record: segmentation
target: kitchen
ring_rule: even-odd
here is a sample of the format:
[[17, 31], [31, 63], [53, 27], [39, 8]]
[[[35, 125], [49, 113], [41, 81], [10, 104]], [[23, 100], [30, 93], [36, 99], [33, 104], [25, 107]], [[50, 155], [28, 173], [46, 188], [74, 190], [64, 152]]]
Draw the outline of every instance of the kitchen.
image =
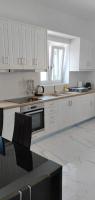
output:
[[[21, 103], [23, 104], [12, 103], [11, 99], [18, 99], [27, 96], [31, 97], [31, 86], [28, 85], [30, 80], [33, 80], [35, 89], [37, 85], [42, 84], [40, 81], [40, 72], [45, 71], [41, 69], [36, 71], [28, 65], [26, 71], [26, 65], [23, 69], [24, 60], [22, 56], [22, 51], [19, 53], [21, 54], [18, 61], [20, 66], [19, 68], [12, 63], [13, 59], [9, 60], [7, 54], [8, 50], [8, 46], [7, 37], [9, 36], [12, 43], [14, 35], [7, 35], [5, 30], [9, 31], [6, 24], [2, 26], [2, 22], [0, 31], [1, 37], [2, 38], [2, 30], [4, 30], [5, 41], [4, 45], [5, 56], [2, 60], [2, 64], [0, 76], [0, 101], [1, 99], [0, 108], [1, 124], [2, 136], [8, 140], [12, 141], [12, 135], [14, 130], [15, 112], [20, 114], [20, 107], [29, 107], [26, 109], [30, 109], [31, 105], [34, 107], [40, 105], [41, 110], [45, 109], [45, 127], [46, 129], [37, 134], [38, 133], [32, 135], [31, 150], [32, 148], [39, 154], [45, 150], [46, 141], [48, 141], [48, 150], [44, 156], [55, 161], [56, 163], [56, 158], [58, 146], [56, 145], [56, 150], [55, 148], [56, 155], [49, 153], [49, 146], [51, 149], [52, 144], [54, 143], [53, 139], [57, 138], [59, 141], [58, 136], [60, 131], [59, 138], [63, 137], [61, 131], [70, 127], [71, 130], [75, 125], [77, 133], [77, 126], [79, 126], [79, 123], [92, 118], [91, 122], [88, 121], [89, 128], [92, 122], [94, 128], [95, 106], [95, 94], [94, 90], [95, 86], [94, 57], [94, 43], [95, 39], [94, 37], [95, 33], [93, 15], [89, 10], [88, 16], [86, 11], [82, 12], [81, 7], [77, 7], [75, 3], [75, 12], [73, 9], [68, 9], [66, 13], [65, 8], [67, 9], [68, 3], [65, 2], [64, 8], [60, 6], [56, 4], [54, 9], [53, 0], [50, 5], [48, 2], [40, 0], [41, 1], [32, 1], [27, 3], [26, 1], [18, 1], [14, 2], [10, 0], [5, 3], [4, 1], [1, 1], [0, 13], [2, 18], [1, 21], [11, 21], [13, 28], [14, 33], [15, 23], [22, 23], [23, 29], [25, 23], [29, 27], [30, 24], [40, 27], [42, 27], [41, 31], [44, 29], [51, 30], [59, 35], [61, 34], [61, 41], [65, 36], [65, 42], [68, 37], [72, 37], [72, 46], [73, 50], [73, 41], [78, 50], [75, 52], [73, 63], [70, 67], [69, 79], [69, 83], [70, 87], [74, 87], [78, 84], [82, 84], [91, 83], [92, 89], [86, 92], [82, 93], [68, 93], [68, 88], [62, 84], [47, 86], [45, 85], [44, 89], [45, 95], [41, 97], [38, 97], [32, 101]], [[79, 62], [80, 61], [85, 61], [86, 59], [87, 63], [83, 65], [83, 70]], [[19, 41], [22, 49], [23, 41], [21, 35]], [[76, 198], [80, 198], [78, 193], [73, 196], [72, 194], [72, 199]], [[64, 176], [64, 170], [67, 165], [63, 164], [63, 178]], [[29, 41], [27, 47], [27, 51], [29, 54]], [[64, 199], [68, 199], [71, 197], [64, 197], [64, 194], [62, 193]], [[35, 58], [34, 63], [35, 67], [37, 62]], [[89, 199], [94, 198], [94, 190], [93, 192], [93, 198], [89, 196]], [[66, 89], [65, 94], [63, 94], [63, 89]], [[25, 56], [26, 46], [23, 52]], [[10, 57], [13, 55], [10, 49]], [[17, 37], [17, 41], [19, 39], [15, 33], [15, 37]], [[39, 88], [39, 93], [43, 92]], [[88, 142], [89, 140], [89, 135], [87, 134]], [[59, 162], [62, 166], [62, 161], [61, 164], [58, 158], [58, 164]], [[75, 137], [76, 136], [72, 134], [71, 137]], [[40, 45], [39, 52], [39, 56], [41, 47]], [[10, 27], [10, 23], [8, 23], [8, 27]], [[27, 37], [29, 39], [29, 31]], [[70, 195], [70, 187], [68, 193]], [[1, 38], [0, 42], [4, 41], [2, 39]], [[16, 48], [18, 43], [15, 43]], [[43, 51], [44, 56], [46, 51]], [[41, 54], [41, 61], [43, 60]], [[64, 124], [63, 122], [61, 119], [64, 119]], [[63, 148], [61, 145], [59, 149]], [[63, 3], [60, 1], [60, 5]], [[1, 52], [2, 50], [2, 44], [1, 46]], [[22, 115], [25, 111], [22, 111]], [[66, 133], [63, 131], [63, 135]], [[85, 141], [86, 139], [86, 133], [85, 135]], [[61, 143], [58, 141], [58, 145]], [[3, 117], [3, 123], [2, 120], [2, 115]], [[78, 11], [76, 13], [76, 8]], [[77, 17], [74, 16], [75, 13]], [[11, 63], [9, 66], [9, 61]], [[92, 138], [94, 137], [92, 133]], [[21, 138], [21, 143], [23, 140]], [[31, 29], [27, 29], [28, 31]], [[37, 132], [37, 126], [36, 129]]]

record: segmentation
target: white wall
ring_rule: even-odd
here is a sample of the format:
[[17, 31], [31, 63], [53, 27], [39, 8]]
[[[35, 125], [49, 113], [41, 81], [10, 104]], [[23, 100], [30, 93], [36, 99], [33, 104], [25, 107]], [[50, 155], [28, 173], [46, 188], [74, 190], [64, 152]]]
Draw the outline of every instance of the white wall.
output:
[[80, 81], [82, 81], [84, 85], [86, 82], [91, 82], [92, 83], [92, 87], [95, 88], [95, 72], [70, 72], [70, 77], [69, 75], [70, 81], [69, 79], [70, 83], [69, 81], [70, 86], [74, 86], [72, 87], [77, 86], [77, 82]]
[[16, 72], [14, 73], [1, 73], [0, 76], [0, 100], [9, 99], [13, 98], [22, 97], [27, 95], [26, 92], [26, 80], [30, 79], [33, 80], [34, 80], [36, 86], [37, 85], [39, 84], [39, 75], [38, 73], [24, 72]]
[[[67, 15], [64, 13], [59, 12], [50, 8], [47, 8], [40, 4], [34, 0], [0, 0], [0, 16], [8, 18], [18, 19], [23, 21], [26, 22], [30, 22], [34, 24], [41, 25], [46, 27], [49, 29], [65, 33], [83, 37], [92, 38], [92, 40], [95, 40], [95, 24], [94, 24], [90, 22], [79, 20], [78, 18], [71, 16]], [[21, 96], [25, 95], [24, 90], [24, 89], [21, 83], [23, 82], [23, 76], [27, 78], [28, 80], [31, 76], [32, 80], [34, 78], [32, 73], [23, 73], [19, 72], [21, 73], [7, 74], [0, 74], [0, 99], [5, 99], [13, 97]], [[39, 75], [35, 74], [35, 80], [39, 79]], [[87, 76], [85, 72], [83, 76]]]
[[44, 26], [45, 26], [49, 29], [52, 29], [56, 31], [60, 31], [64, 33], [70, 34], [78, 36], [90, 37], [94, 39], [95, 41], [95, 22], [94, 24], [90, 22], [86, 21], [80, 20], [77, 18], [66, 14], [50, 8], [48, 8], [40, 4], [38, 0], [0, 0], [0, 15], [3, 16], [16, 19], [22, 19], [23, 21], [30, 22]]

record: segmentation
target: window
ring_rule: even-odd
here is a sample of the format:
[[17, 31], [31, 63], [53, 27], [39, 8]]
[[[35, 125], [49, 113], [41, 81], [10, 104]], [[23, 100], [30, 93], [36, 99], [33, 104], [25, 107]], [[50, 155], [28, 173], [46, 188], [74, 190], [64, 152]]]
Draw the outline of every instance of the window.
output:
[[56, 47], [53, 46], [52, 49], [51, 60], [51, 64], [50, 62], [51, 66], [50, 64], [51, 72], [51, 81], [55, 81], [62, 82], [62, 77], [63, 79], [62, 75], [64, 60], [64, 48]]
[[66, 53], [66, 47], [61, 45], [60, 46], [58, 45], [54, 46], [54, 45], [49, 44], [48, 48], [49, 50], [48, 49], [49, 53], [49, 63], [48, 72], [41, 72], [41, 81], [43, 81], [45, 83], [56, 83], [54, 82], [60, 83], [64, 81], [64, 74], [67, 74], [65, 73], [64, 73], [64, 69], [65, 69], [67, 68], [63, 65], [66, 64], [63, 62], [66, 62], [66, 57], [65, 59]]

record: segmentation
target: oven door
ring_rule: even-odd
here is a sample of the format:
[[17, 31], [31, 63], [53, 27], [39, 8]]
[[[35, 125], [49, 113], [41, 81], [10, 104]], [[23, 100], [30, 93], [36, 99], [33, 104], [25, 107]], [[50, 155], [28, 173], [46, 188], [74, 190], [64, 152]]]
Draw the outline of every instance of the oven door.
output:
[[25, 113], [26, 115], [31, 116], [32, 124], [32, 132], [33, 134], [37, 132], [42, 130], [43, 128], [44, 130], [44, 108], [40, 108], [42, 109], [38, 109]]

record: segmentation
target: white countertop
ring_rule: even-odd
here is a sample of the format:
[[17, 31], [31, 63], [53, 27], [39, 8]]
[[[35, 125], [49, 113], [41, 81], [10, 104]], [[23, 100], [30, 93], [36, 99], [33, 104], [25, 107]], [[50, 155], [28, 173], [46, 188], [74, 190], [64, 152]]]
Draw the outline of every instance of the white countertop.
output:
[[22, 104], [10, 102], [6, 100], [4, 101], [0, 101], [0, 108], [7, 109], [18, 107], [25, 106], [25, 105], [29, 105], [33, 104], [32, 105], [36, 103], [50, 101], [61, 99], [72, 97], [84, 95], [95, 93], [95, 89], [93, 90], [91, 90], [87, 92], [80, 92], [82, 93], [76, 92], [67, 92], [63, 94], [58, 94], [52, 95], [54, 94], [50, 95], [49, 94], [38, 97], [38, 100], [36, 101], [30, 101], [26, 103], [22, 103]]

